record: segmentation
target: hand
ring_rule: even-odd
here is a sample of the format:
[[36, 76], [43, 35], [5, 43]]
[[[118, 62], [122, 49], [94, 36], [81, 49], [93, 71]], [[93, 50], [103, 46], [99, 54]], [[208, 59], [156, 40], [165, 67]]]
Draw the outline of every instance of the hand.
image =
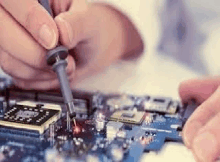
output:
[[203, 79], [205, 80], [200, 79], [192, 80], [183, 82], [180, 86], [179, 92], [182, 99], [183, 103], [188, 101], [190, 99], [196, 99], [198, 103], [202, 103], [194, 112], [191, 117], [187, 121], [183, 131], [183, 138], [185, 143], [188, 148], [192, 150], [193, 153], [196, 160], [202, 162], [213, 162], [219, 157], [220, 143], [220, 86], [219, 88], [220, 82], [220, 77], [214, 77], [213, 78]]
[[70, 54], [67, 59], [68, 63], [67, 71], [72, 87], [78, 81], [102, 69], [118, 59], [124, 54], [138, 50], [143, 49], [143, 45], [140, 37], [133, 25], [127, 18], [118, 11], [109, 6], [102, 4], [90, 4], [83, 0], [49, 0], [55, 15], [54, 21], [42, 6], [35, 0], [0, 0], [0, 65], [5, 72], [12, 76], [17, 86], [27, 89], [50, 89], [60, 87], [56, 75], [46, 63], [46, 49], [51, 49], [56, 46], [58, 40], [70, 50]]

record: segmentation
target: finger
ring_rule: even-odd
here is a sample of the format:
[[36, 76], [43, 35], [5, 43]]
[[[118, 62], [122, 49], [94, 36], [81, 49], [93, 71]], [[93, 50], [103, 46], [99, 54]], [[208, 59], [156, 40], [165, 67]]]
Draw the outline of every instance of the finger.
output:
[[1, 0], [0, 3], [4, 8], [6, 10], [26, 29], [38, 42], [46, 48], [49, 49], [53, 48], [57, 44], [58, 38], [58, 31], [55, 23], [53, 19], [45, 9], [39, 4], [37, 0]]
[[29, 65], [30, 66], [41, 69], [47, 67], [46, 58], [46, 52], [20, 25], [15, 21], [13, 19], [0, 5], [0, 43], [1, 47], [4, 47], [4, 49], [7, 53], [11, 54], [17, 59]]
[[51, 70], [40, 70], [29, 66], [16, 59], [12, 56], [2, 50], [0, 52], [0, 64], [3, 71], [8, 74], [14, 78], [28, 80], [42, 80], [55, 79], [56, 77], [55, 73]]
[[186, 123], [184, 127], [183, 133], [184, 141], [187, 147], [191, 148], [192, 146], [192, 141], [194, 140], [195, 136], [202, 127], [216, 114], [220, 111], [220, 102], [219, 98], [220, 94], [220, 88], [216, 88], [218, 89], [202, 104], [197, 108], [189, 119]]
[[63, 1], [59, 0], [53, 0], [51, 4], [52, 4], [53, 12], [54, 10], [55, 15], [57, 15], [63, 12], [67, 12], [65, 11], [69, 10], [70, 6], [72, 2], [72, 0], [61, 0]]
[[[60, 87], [60, 85], [58, 81], [57, 77], [54, 79], [36, 80], [28, 80], [16, 78], [14, 78], [14, 82], [18, 87], [29, 90], [48, 90], [58, 88]], [[70, 84], [73, 81], [75, 73], [74, 71], [75, 69], [75, 64], [73, 58], [70, 56], [69, 55], [67, 59], [68, 65], [66, 69], [66, 70]]]
[[197, 100], [197, 102], [201, 103], [207, 99], [217, 88], [220, 84], [220, 78], [218, 77], [210, 77], [212, 78], [204, 79], [196, 79], [182, 82], [179, 87], [179, 93], [183, 103], [187, 102], [188, 100], [192, 99], [192, 98]]
[[[99, 52], [97, 52], [97, 56], [94, 56], [94, 58], [91, 58], [87, 55], [88, 60], [85, 59], [85, 64], [82, 65], [77, 68], [76, 69], [73, 83], [77, 83], [85, 79], [90, 76], [94, 75], [103, 70], [107, 67], [111, 65], [114, 61], [118, 60], [120, 56], [112, 54], [113, 52], [120, 53], [120, 48], [115, 48], [117, 49], [111, 48], [110, 47], [108, 51], [104, 51], [101, 47]], [[90, 43], [87, 48], [84, 45], [84, 49], [83, 49], [85, 53], [81, 53], [82, 56], [84, 56], [89, 53], [90, 47], [91, 46]], [[100, 42], [100, 44], [92, 45], [93, 47], [97, 46], [104, 47], [103, 42]], [[77, 50], [76, 51], [77, 53]]]
[[85, 20], [87, 8], [87, 4], [85, 0], [77, 0], [73, 1], [69, 10], [69, 11], [61, 13], [55, 18], [55, 22], [57, 23], [58, 28], [60, 32], [60, 39], [62, 44], [68, 47], [70, 48], [68, 49], [75, 47], [76, 44], [80, 41], [84, 40], [87, 35], [89, 35], [85, 33], [89, 30], [86, 29], [92, 30], [92, 28], [89, 28], [88, 22], [87, 19]]
[[20, 88], [28, 90], [49, 90], [59, 88], [59, 83], [57, 79], [50, 80], [38, 81], [30, 81], [19, 79], [13, 79], [13, 83]]
[[194, 140], [193, 141], [192, 148], [195, 155], [201, 161], [208, 162], [212, 162], [216, 160], [219, 156], [220, 144], [220, 126], [219, 128], [220, 122], [220, 112], [219, 112], [204, 126], [203, 126], [197, 134]]
[[74, 81], [73, 79], [74, 84], [78, 83], [87, 78], [98, 73], [99, 72], [100, 72], [106, 68], [108, 66], [110, 66], [113, 61], [109, 60], [108, 61], [104, 62], [106, 61], [101, 62], [97, 61], [93, 61], [91, 62], [87, 65], [81, 68], [77, 69], [76, 70], [74, 77]]
[[[48, 90], [60, 88], [60, 84], [57, 78], [56, 79], [44, 80], [40, 81], [36, 80], [29, 81], [21, 79], [20, 79], [14, 78], [16, 79], [13, 79], [15, 85], [23, 89], [30, 90]], [[75, 73], [69, 73], [68, 78], [70, 83], [72, 83], [73, 82], [74, 74]]]

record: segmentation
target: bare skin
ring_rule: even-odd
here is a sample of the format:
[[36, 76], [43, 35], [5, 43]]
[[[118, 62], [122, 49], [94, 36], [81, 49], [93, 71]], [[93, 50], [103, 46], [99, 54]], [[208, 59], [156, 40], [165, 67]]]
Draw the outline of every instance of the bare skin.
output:
[[[64, 45], [69, 48], [70, 54], [68, 57], [68, 64], [67, 71], [72, 88], [75, 83], [103, 69], [123, 56], [132, 55], [143, 50], [143, 44], [140, 36], [131, 22], [121, 13], [115, 9], [104, 4], [90, 4], [83, 0], [49, 0], [56, 17], [53, 19], [36, 0], [0, 0], [0, 67], [7, 73], [11, 75], [17, 86], [27, 89], [35, 89], [44, 90], [58, 88], [59, 86], [56, 75], [46, 63], [46, 49], [52, 49], [59, 41]], [[197, 161], [212, 162], [219, 156], [220, 144], [220, 130], [219, 126], [220, 122], [220, 102], [219, 98], [220, 94], [220, 77], [201, 80], [194, 80], [183, 82], [180, 86], [180, 95], [184, 103], [191, 98], [195, 98], [201, 104], [190, 118], [186, 124], [183, 133], [185, 143], [187, 147], [191, 149]]]
[[90, 4], [83, 0], [49, 0], [55, 16], [53, 20], [43, 7], [39, 4], [37, 0], [0, 0], [0, 63], [1, 67], [7, 74], [11, 75], [16, 85], [22, 88], [29, 89], [38, 89], [45, 90], [59, 87], [58, 81], [56, 75], [46, 63], [46, 49], [53, 49], [59, 41], [64, 45], [69, 48], [70, 54], [67, 59], [68, 63], [67, 71], [72, 88], [75, 83], [103, 69], [126, 54], [134, 53], [143, 49], [143, 43], [138, 33], [132, 24], [123, 14], [109, 6], [102, 4]]
[[193, 153], [196, 161], [201, 162], [214, 162], [219, 157], [220, 143], [220, 98], [219, 100], [220, 94], [220, 77], [210, 77], [212, 78], [200, 79], [196, 79], [183, 82], [180, 86], [179, 91], [183, 102], [187, 102], [190, 98], [195, 98], [200, 105], [194, 112], [187, 122], [183, 131], [184, 141], [186, 145]]

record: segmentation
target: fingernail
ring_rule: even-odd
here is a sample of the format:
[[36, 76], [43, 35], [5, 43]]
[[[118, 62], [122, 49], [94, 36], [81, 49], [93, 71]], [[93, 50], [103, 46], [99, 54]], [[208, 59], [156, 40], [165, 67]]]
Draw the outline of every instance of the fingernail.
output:
[[189, 148], [191, 147], [193, 140], [195, 136], [199, 130], [202, 126], [203, 125], [199, 122], [193, 122], [191, 123], [187, 123], [185, 126], [183, 133], [183, 137], [185, 145]]
[[56, 40], [56, 35], [54, 30], [49, 28], [49, 26], [45, 24], [40, 28], [39, 34], [41, 41], [45, 47], [49, 49], [55, 46]]
[[208, 132], [202, 134], [197, 137], [196, 138], [193, 143], [194, 152], [199, 160], [202, 161], [206, 162], [209, 161], [213, 160], [212, 157], [213, 159], [212, 155], [216, 153], [217, 147], [217, 142], [215, 136]]
[[73, 39], [73, 32], [71, 26], [66, 20], [61, 17], [57, 17], [58, 20], [63, 24], [66, 29], [69, 41], [70, 45], [72, 43]]

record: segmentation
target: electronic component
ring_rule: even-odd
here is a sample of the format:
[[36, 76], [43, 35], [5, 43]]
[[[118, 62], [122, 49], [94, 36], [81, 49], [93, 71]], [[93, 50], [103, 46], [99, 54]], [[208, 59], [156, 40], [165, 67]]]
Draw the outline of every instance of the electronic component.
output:
[[74, 99], [74, 108], [76, 113], [79, 114], [87, 115], [88, 113], [88, 108], [86, 100], [78, 99]]
[[121, 109], [131, 107], [133, 107], [135, 103], [134, 101], [130, 96], [126, 95], [122, 95], [120, 96], [114, 97], [107, 99], [106, 104], [108, 106], [115, 109]]
[[0, 93], [0, 99], [2, 96], [3, 106], [3, 117], [0, 121], [0, 151], [0, 160], [25, 162], [30, 161], [53, 161], [56, 159], [64, 162], [71, 161], [104, 161], [137, 162], [144, 152], [153, 151], [159, 151], [166, 141], [182, 142], [182, 137], [181, 135], [182, 127], [193, 111], [196, 106], [190, 107], [194, 104], [184, 105], [167, 97], [154, 97], [146, 95], [142, 96], [115, 94], [110, 94], [83, 92], [77, 91], [73, 93], [77, 124], [71, 125], [72, 120], [68, 116], [65, 105], [59, 92], [53, 91], [46, 92], [28, 91], [11, 88], [8, 88]]
[[107, 139], [111, 140], [115, 138], [119, 130], [123, 125], [123, 123], [111, 121], [109, 121], [106, 126], [107, 131], [106, 129]]
[[141, 124], [141, 122], [142, 122], [144, 118], [145, 112], [141, 111], [136, 111], [138, 112], [126, 110], [119, 110], [121, 111], [117, 111], [112, 114], [110, 118], [110, 120], [117, 121], [125, 123], [136, 124]]
[[0, 125], [3, 126], [7, 127], [18, 128], [28, 130], [34, 130], [40, 133], [41, 134], [48, 128], [51, 123], [55, 122], [59, 119], [61, 111], [61, 107], [57, 105], [49, 104], [38, 106], [39, 104], [34, 103], [30, 102], [21, 102], [12, 107], [7, 111], [6, 111], [2, 120], [0, 120]]
[[148, 124], [152, 122], [153, 120], [153, 114], [150, 113], [146, 113], [145, 120], [146, 123]]
[[171, 98], [161, 97], [151, 97], [151, 98], [144, 100], [143, 104], [144, 110], [151, 112], [158, 112], [162, 113], [175, 114], [177, 110], [178, 106], [175, 101], [174, 103]]
[[126, 135], [126, 131], [125, 130], [121, 130], [117, 132], [117, 137], [120, 138], [124, 138], [125, 140], [127, 133]]
[[151, 135], [147, 136], [148, 137], [144, 136], [140, 137], [140, 140], [141, 144], [146, 145], [150, 144], [153, 140], [155, 138]]
[[104, 129], [105, 123], [105, 117], [102, 113], [98, 113], [98, 115], [97, 115], [95, 120], [96, 122], [96, 129], [98, 132]]

